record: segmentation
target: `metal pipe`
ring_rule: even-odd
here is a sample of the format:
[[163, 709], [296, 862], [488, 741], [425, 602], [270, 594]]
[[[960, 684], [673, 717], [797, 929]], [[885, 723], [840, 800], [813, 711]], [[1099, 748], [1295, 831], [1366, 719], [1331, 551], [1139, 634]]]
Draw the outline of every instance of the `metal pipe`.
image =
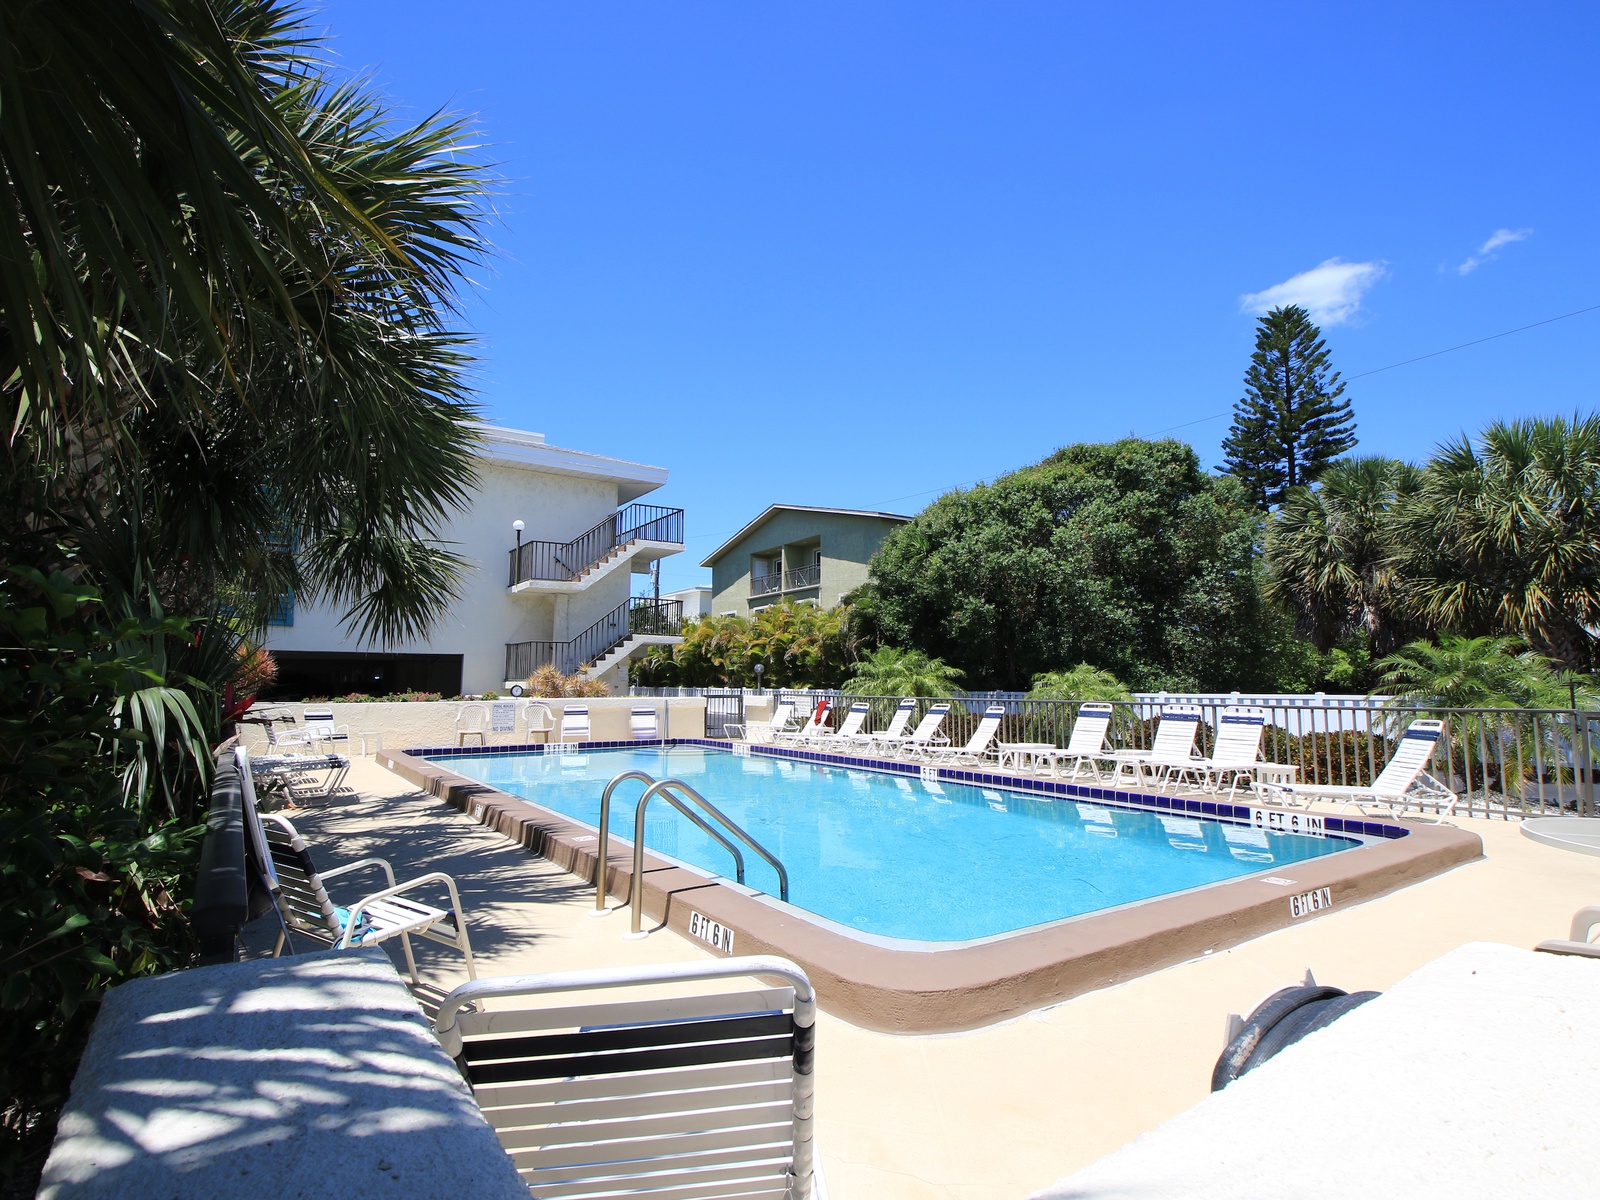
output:
[[[632, 770], [615, 776], [608, 784], [602, 795], [600, 820], [601, 827], [597, 845], [598, 869], [595, 912], [605, 912], [605, 876], [608, 847], [608, 832], [607, 828], [611, 795], [616, 786], [627, 779], [636, 779], [646, 782], [647, 788], [658, 781], [643, 771]], [[735, 861], [736, 880], [742, 885], [745, 881], [745, 862], [738, 848], [698, 814], [670, 794], [664, 794], [664, 798], [678, 811], [727, 850]], [[638, 877], [637, 872], [630, 882], [629, 903], [633, 898], [633, 887]]]
[[788, 902], [788, 875], [782, 863], [763, 846], [685, 782], [670, 778], [654, 782], [647, 787], [637, 803], [633, 855], [633, 879], [630, 891], [630, 902], [632, 906], [631, 933], [642, 933], [644, 826], [649, 800], [673, 790], [694, 802], [757, 853], [774, 868], [779, 878], [780, 899]]

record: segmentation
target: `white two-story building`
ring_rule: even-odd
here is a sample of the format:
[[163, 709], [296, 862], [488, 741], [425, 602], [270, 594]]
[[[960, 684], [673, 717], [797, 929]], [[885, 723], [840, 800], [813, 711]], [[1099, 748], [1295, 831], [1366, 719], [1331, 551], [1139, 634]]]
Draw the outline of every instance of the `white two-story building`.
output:
[[637, 502], [667, 482], [666, 469], [548, 445], [541, 434], [486, 426], [479, 449], [479, 483], [471, 501], [439, 535], [470, 563], [461, 584], [461, 597], [427, 639], [385, 647], [353, 642], [339, 625], [339, 612], [324, 605], [285, 605], [265, 642], [280, 666], [275, 695], [282, 698], [427, 691], [448, 695], [508, 690], [545, 663], [605, 680], [615, 692], [626, 685], [627, 659], [647, 645], [676, 643], [682, 603], [632, 595], [635, 576], [648, 575], [653, 562], [684, 549], [683, 511]]

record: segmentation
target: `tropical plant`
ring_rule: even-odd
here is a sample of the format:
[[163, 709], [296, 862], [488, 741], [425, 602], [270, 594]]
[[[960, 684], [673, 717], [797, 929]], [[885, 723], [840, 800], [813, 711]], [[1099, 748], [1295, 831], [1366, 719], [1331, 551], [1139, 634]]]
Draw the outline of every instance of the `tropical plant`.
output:
[[1518, 638], [1502, 636], [1466, 637], [1445, 633], [1435, 642], [1417, 639], [1375, 664], [1380, 673], [1374, 694], [1386, 695], [1402, 706], [1433, 708], [1549, 709], [1567, 707], [1569, 692], [1557, 663], [1525, 647]]
[[1025, 689], [1037, 674], [1086, 662], [1140, 688], [1255, 688], [1269, 681], [1262, 650], [1266, 619], [1256, 579], [1258, 514], [1244, 502], [1235, 480], [1205, 475], [1192, 448], [1174, 440], [1127, 439], [1112, 444], [1076, 444], [986, 485], [949, 493], [888, 535], [870, 564], [877, 620], [887, 644], [914, 648], [963, 670], [969, 688]]
[[1356, 441], [1353, 416], [1337, 371], [1330, 374], [1329, 355], [1319, 329], [1304, 308], [1294, 305], [1272, 309], [1259, 319], [1255, 347], [1245, 378], [1245, 396], [1236, 402], [1233, 424], [1223, 446], [1227, 472], [1239, 480], [1249, 498], [1261, 508], [1282, 503], [1292, 488], [1313, 482], [1329, 463], [1352, 448]]
[[533, 697], [558, 698], [603, 697], [611, 694], [603, 681], [590, 678], [581, 670], [566, 674], [553, 664], [544, 664], [533, 671], [524, 683], [526, 694]]
[[1343, 459], [1327, 467], [1315, 488], [1294, 488], [1266, 526], [1265, 555], [1268, 573], [1266, 595], [1295, 614], [1300, 630], [1325, 654], [1341, 639], [1356, 635], [1381, 654], [1394, 649], [1408, 628], [1401, 586], [1391, 562], [1387, 535], [1396, 505], [1416, 492], [1421, 474], [1417, 468], [1396, 460], [1371, 456]]
[[1517, 635], [1534, 650], [1572, 670], [1587, 670], [1596, 664], [1596, 629], [1600, 629], [1600, 414], [1495, 423], [1486, 429], [1475, 445], [1465, 437], [1442, 446], [1425, 466], [1416, 494], [1397, 507], [1391, 536], [1392, 556], [1415, 616], [1433, 627], [1471, 634]]
[[1524, 709], [1560, 710], [1574, 701], [1583, 709], [1600, 708], [1600, 695], [1560, 670], [1558, 663], [1526, 648], [1518, 638], [1501, 636], [1466, 637], [1442, 633], [1437, 643], [1414, 641], [1376, 664], [1381, 674], [1376, 688], [1400, 706], [1434, 709], [1503, 710], [1505, 715], [1481, 712], [1451, 714], [1447, 729], [1448, 761], [1455, 764], [1469, 793], [1476, 788], [1516, 788], [1516, 781], [1531, 779], [1540, 768], [1557, 782], [1569, 775], [1571, 740], [1551, 718], [1537, 721], [1522, 715]]
[[1085, 663], [1081, 663], [1069, 670], [1043, 673], [1035, 676], [1027, 699], [1037, 699], [1091, 702], [1096, 701], [1124, 701], [1132, 699], [1132, 693], [1112, 674]]
[[959, 684], [964, 673], [919, 651], [888, 647], [881, 647], [856, 664], [854, 672], [841, 689], [847, 694], [889, 697], [944, 697], [964, 694]]
[[630, 670], [630, 680], [643, 686], [754, 686], [756, 664], [763, 665], [762, 684], [774, 687], [809, 686], [834, 687], [847, 676], [854, 660], [852, 628], [846, 607], [825, 608], [787, 601], [762, 609], [751, 617], [709, 615], [683, 623], [681, 644], [647, 651]]

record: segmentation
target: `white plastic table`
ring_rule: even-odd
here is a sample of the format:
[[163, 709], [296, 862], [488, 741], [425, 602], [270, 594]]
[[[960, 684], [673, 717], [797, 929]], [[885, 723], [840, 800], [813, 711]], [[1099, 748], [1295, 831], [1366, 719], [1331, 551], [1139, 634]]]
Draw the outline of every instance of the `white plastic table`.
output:
[[998, 765], [1003, 768], [1009, 764], [1014, 767], [1023, 767], [1037, 764], [1038, 756], [1052, 752], [1058, 749], [1053, 743], [1003, 743], [997, 743], [998, 751]]
[[1524, 819], [1521, 824], [1521, 833], [1535, 841], [1561, 849], [1584, 854], [1600, 856], [1600, 817], [1538, 817]]

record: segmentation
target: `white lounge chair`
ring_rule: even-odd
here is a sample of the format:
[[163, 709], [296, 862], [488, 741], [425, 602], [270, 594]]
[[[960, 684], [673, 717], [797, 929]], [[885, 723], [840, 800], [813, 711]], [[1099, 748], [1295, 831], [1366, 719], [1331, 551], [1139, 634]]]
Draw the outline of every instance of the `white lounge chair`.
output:
[[823, 698], [818, 700], [807, 723], [797, 731], [780, 731], [775, 734], [775, 741], [780, 744], [793, 744], [803, 742], [817, 736], [826, 726], [832, 707], [830, 700]]
[[[457, 888], [451, 875], [434, 871], [398, 884], [388, 861], [369, 857], [322, 872], [314, 863], [305, 840], [286, 817], [258, 812], [250, 757], [243, 747], [234, 749], [239, 772], [249, 852], [284, 921], [274, 949], [274, 957], [282, 951], [291, 929], [342, 948], [375, 944], [399, 936], [413, 985], [420, 983], [410, 937], [414, 935], [459, 949], [464, 955], [468, 977], [475, 978], [475, 964]], [[348, 908], [333, 904], [325, 881], [362, 869], [379, 868], [387, 886], [365, 895]], [[412, 899], [408, 894], [421, 887], [442, 884], [449, 894], [450, 909], [440, 909]]]
[[867, 748], [877, 741], [892, 742], [902, 737], [916, 707], [916, 699], [906, 698], [900, 701], [887, 727], [882, 731], [874, 733], [857, 731], [849, 734], [847, 739], [860, 748]]
[[1600, 959], [1600, 944], [1589, 941], [1594, 929], [1600, 926], [1600, 906], [1584, 906], [1575, 913], [1572, 921], [1569, 939], [1553, 939], [1542, 942], [1535, 947], [1535, 951]]
[[[455, 988], [440, 1004], [435, 1028], [441, 1045], [458, 1063], [476, 1100], [533, 1195], [577, 1200], [638, 1196], [675, 1200], [722, 1197], [810, 1200], [817, 1195], [813, 1126], [815, 999], [809, 980], [799, 966], [778, 957], [761, 957], [484, 979]], [[664, 984], [681, 993], [684, 983], [723, 985], [691, 994], [650, 995]], [[596, 991], [613, 994], [584, 998], [573, 994]], [[783, 981], [751, 987], [755, 979]]]
[[466, 703], [458, 708], [455, 719], [458, 746], [464, 746], [468, 737], [477, 737], [479, 745], [487, 745], [487, 739], [491, 725], [489, 706], [479, 703]]
[[302, 711], [301, 722], [306, 738], [316, 751], [323, 753], [333, 753], [341, 744], [347, 751], [351, 737], [349, 725], [336, 725], [332, 708], [306, 709]]
[[930, 761], [953, 763], [980, 762], [985, 758], [998, 731], [1006, 710], [1003, 704], [990, 704], [968, 742], [960, 747], [945, 745], [926, 745], [918, 748], [917, 755]]
[[1087, 776], [1098, 780], [1099, 774], [1095, 759], [1103, 752], [1106, 735], [1114, 712], [1111, 703], [1083, 703], [1079, 709], [1067, 746], [1060, 750], [1036, 757], [1048, 764], [1051, 774], [1059, 777], [1061, 764], [1070, 763], [1071, 768], [1065, 777], [1070, 780], [1078, 778], [1087, 764]]
[[947, 743], [940, 731], [951, 707], [947, 701], [932, 705], [911, 734], [885, 732], [872, 736], [873, 751], [885, 751], [896, 755], [914, 756], [920, 748]]
[[859, 734], [870, 711], [870, 704], [863, 700], [852, 704], [838, 730], [830, 733], [825, 725], [815, 734], [803, 740], [803, 744], [814, 746], [821, 745], [825, 746], [837, 743], [851, 743]]
[[589, 706], [583, 705], [569, 705], [564, 708], [561, 722], [560, 743], [572, 742], [580, 743], [592, 740]]
[[658, 712], [651, 706], [636, 706], [631, 709], [630, 732], [634, 740], [660, 740]]
[[1443, 806], [1445, 816], [1453, 815], [1459, 797], [1445, 785], [1424, 771], [1443, 731], [1443, 722], [1435, 719], [1417, 719], [1408, 726], [1388, 762], [1370, 787], [1350, 787], [1301, 782], [1270, 782], [1256, 784], [1257, 795], [1265, 802], [1291, 805], [1297, 802], [1307, 804], [1318, 799], [1339, 801], [1364, 813], [1368, 807], [1383, 808], [1396, 817], [1413, 803]]
[[1169, 770], [1168, 780], [1176, 785], [1186, 776], [1192, 777], [1197, 787], [1219, 793], [1224, 774], [1231, 774], [1230, 799], [1236, 793], [1241, 778], [1248, 778], [1253, 785], [1267, 714], [1263, 709], [1231, 707], [1223, 710], [1212, 754], [1208, 757], [1189, 761]]
[[1192, 752], [1202, 714], [1198, 706], [1183, 705], [1166, 708], [1162, 711], [1153, 744], [1149, 750], [1119, 750], [1097, 756], [1097, 761], [1112, 764], [1111, 781], [1114, 785], [1122, 780], [1126, 771], [1129, 783], [1138, 786], [1145, 783], [1147, 771], [1151, 781], [1162, 787], [1171, 772], [1196, 760]]
[[797, 707], [794, 699], [784, 699], [777, 702], [767, 723], [751, 726], [747, 723], [728, 723], [723, 726], [724, 732], [742, 740], [769, 743], [775, 741], [778, 734], [789, 730], [797, 720]]

